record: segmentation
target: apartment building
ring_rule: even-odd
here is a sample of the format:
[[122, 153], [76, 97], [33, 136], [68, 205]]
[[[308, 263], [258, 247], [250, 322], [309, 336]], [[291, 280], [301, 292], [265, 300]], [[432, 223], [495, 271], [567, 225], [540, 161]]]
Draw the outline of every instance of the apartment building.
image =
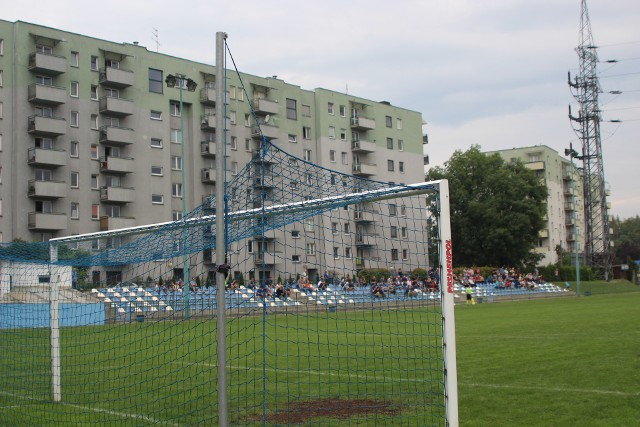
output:
[[558, 261], [556, 247], [560, 247], [566, 252], [575, 253], [577, 247], [579, 253], [583, 253], [584, 247], [584, 201], [582, 175], [580, 170], [567, 159], [559, 155], [555, 150], [543, 145], [486, 152], [486, 154], [498, 154], [507, 162], [519, 160], [524, 163], [526, 167], [534, 171], [548, 189], [546, 227], [540, 233], [536, 246], [536, 251], [544, 256], [541, 265], [553, 264]]
[[[24, 22], [0, 21], [0, 240], [5, 240], [45, 241], [57, 237], [181, 219], [183, 197], [188, 211], [200, 205], [207, 196], [215, 193], [215, 146], [221, 139], [215, 121], [215, 81], [224, 75], [214, 66], [147, 50], [137, 43], [117, 43]], [[384, 182], [411, 183], [423, 181], [423, 142], [421, 113], [327, 89], [306, 90], [274, 77], [237, 74], [229, 70], [226, 74], [227, 175], [229, 179], [249, 161], [261, 137], [255, 122], [258, 117], [262, 133], [292, 155], [331, 169]], [[342, 254], [353, 258], [354, 269], [367, 267], [364, 247], [353, 247]], [[165, 84], [168, 75], [179, 75], [183, 90]], [[322, 270], [331, 266], [308, 266], [304, 270]], [[357, 217], [363, 213], [349, 216], [355, 230]], [[304, 263], [292, 257], [284, 263]]]

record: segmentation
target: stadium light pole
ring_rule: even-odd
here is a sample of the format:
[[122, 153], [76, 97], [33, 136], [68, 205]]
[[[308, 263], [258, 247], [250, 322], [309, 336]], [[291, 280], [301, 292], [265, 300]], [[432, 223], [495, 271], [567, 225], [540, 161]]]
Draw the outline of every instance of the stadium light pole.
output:
[[[195, 91], [197, 84], [196, 82], [182, 74], [169, 74], [164, 81], [168, 87], [172, 88], [178, 85], [179, 91], [180, 127], [181, 161], [181, 198], [182, 218], [186, 217], [186, 202], [185, 179], [185, 171], [186, 167], [185, 154], [184, 127], [183, 94], [183, 89], [186, 85], [187, 90], [191, 92]], [[186, 253], [186, 239], [183, 234], [183, 239], [181, 247], [183, 254], [183, 301], [184, 317], [188, 320], [190, 316], [189, 309], [189, 303], [190, 281], [188, 257]]]
[[575, 181], [573, 175], [575, 169], [574, 162], [574, 158], [580, 158], [577, 152], [572, 148], [572, 144], [570, 142], [570, 148], [565, 150], [565, 155], [569, 156], [570, 158], [572, 168], [571, 169], [572, 195], [573, 205], [573, 225], [574, 239], [575, 243], [574, 250], [576, 270], [576, 296], [580, 296], [580, 271], [579, 250], [579, 246], [577, 222], [577, 207], [575, 189]]

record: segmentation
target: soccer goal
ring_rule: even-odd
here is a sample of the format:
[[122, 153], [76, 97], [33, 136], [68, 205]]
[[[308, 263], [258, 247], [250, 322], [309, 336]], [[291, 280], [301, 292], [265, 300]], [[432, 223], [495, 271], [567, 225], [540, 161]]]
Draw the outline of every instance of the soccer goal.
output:
[[[100, 423], [124, 425], [217, 425], [221, 419], [230, 425], [323, 425], [334, 423], [349, 425], [457, 425], [457, 398], [448, 185], [446, 181], [398, 185], [377, 182], [320, 168], [264, 142], [252, 161], [228, 184], [221, 204], [212, 195], [180, 221], [54, 239], [46, 244], [5, 244], [0, 252], [2, 284], [9, 282], [0, 305], [0, 398], [12, 412], [0, 411], [0, 423], [18, 420], [17, 424], [79, 425]], [[224, 233], [225, 248], [216, 247], [216, 234]], [[224, 215], [224, 230], [216, 229], [216, 215]], [[224, 264], [216, 265], [216, 251], [224, 251]]]

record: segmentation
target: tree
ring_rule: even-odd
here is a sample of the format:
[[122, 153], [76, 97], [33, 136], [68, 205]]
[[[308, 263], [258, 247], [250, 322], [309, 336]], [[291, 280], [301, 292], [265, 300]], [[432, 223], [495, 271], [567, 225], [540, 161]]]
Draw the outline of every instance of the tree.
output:
[[630, 261], [640, 260], [640, 216], [635, 217], [622, 220], [618, 218], [614, 218], [611, 225], [614, 231], [613, 239], [615, 243], [614, 250], [614, 262], [621, 264], [627, 263]]
[[427, 174], [428, 181], [446, 178], [449, 182], [451, 220], [454, 265], [462, 266], [483, 265], [500, 266], [504, 265], [519, 266], [532, 263], [541, 258], [532, 251], [538, 240], [539, 233], [544, 227], [544, 217], [546, 210], [547, 189], [534, 172], [528, 169], [519, 161], [507, 163], [497, 154], [489, 155], [480, 152], [480, 146], [474, 145], [467, 152], [456, 151], [443, 167], [434, 167]]

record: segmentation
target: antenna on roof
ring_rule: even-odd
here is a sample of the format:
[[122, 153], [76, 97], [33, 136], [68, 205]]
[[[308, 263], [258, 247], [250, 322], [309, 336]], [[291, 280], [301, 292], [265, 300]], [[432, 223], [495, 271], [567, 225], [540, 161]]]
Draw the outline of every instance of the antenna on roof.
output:
[[152, 28], [152, 38], [156, 45], [156, 52], [160, 51], [159, 50], [160, 43], [159, 42], [159, 32], [157, 28], [153, 27]]

